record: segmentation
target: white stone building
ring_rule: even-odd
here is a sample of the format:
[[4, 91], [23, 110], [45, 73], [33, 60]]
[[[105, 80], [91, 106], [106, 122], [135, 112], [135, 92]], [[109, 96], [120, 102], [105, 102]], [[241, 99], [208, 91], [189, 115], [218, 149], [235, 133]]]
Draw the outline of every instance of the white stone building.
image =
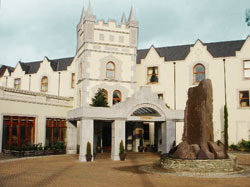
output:
[[[41, 143], [49, 146], [57, 141], [65, 141], [68, 153], [76, 153], [77, 145], [81, 146], [79, 160], [85, 161], [86, 147], [88, 140], [91, 144], [94, 153], [98, 137], [101, 138], [103, 151], [111, 151], [111, 158], [116, 161], [119, 156], [119, 146], [121, 139], [125, 144], [127, 151], [138, 151], [139, 139], [143, 134], [145, 148], [151, 149], [153, 144], [155, 149], [164, 153], [168, 152], [174, 142], [180, 142], [183, 129], [183, 120], [188, 88], [197, 85], [200, 80], [207, 78], [212, 80], [214, 96], [214, 110], [213, 119], [215, 140], [223, 140], [224, 114], [223, 110], [226, 100], [229, 112], [229, 143], [236, 143], [242, 139], [250, 140], [250, 108], [249, 104], [250, 80], [250, 36], [245, 40], [210, 43], [204, 43], [199, 40], [194, 44], [189, 45], [158, 48], [153, 46], [149, 49], [137, 50], [138, 32], [139, 25], [132, 8], [128, 20], [123, 15], [120, 24], [110, 19], [107, 23], [102, 20], [96, 20], [90, 5], [87, 11], [83, 10], [81, 18], [77, 28], [77, 51], [74, 57], [50, 60], [47, 56], [40, 62], [18, 62], [15, 68], [0, 66], [0, 151], [11, 146], [20, 146], [24, 144]], [[109, 107], [90, 107], [91, 101], [99, 88], [104, 89]]]

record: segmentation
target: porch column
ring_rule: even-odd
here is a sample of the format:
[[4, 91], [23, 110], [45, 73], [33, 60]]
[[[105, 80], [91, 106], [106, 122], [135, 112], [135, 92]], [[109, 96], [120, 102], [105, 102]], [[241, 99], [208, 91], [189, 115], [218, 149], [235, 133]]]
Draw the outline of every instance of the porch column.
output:
[[125, 130], [126, 132], [125, 120], [115, 120], [112, 124], [112, 142], [111, 155], [111, 159], [114, 160], [120, 160], [119, 155], [120, 148], [120, 144], [121, 140], [123, 140], [124, 148], [126, 147], [125, 144], [126, 144], [125, 139]]
[[3, 133], [3, 118], [1, 114], [0, 115], [0, 154], [2, 151], [2, 147]]
[[93, 150], [94, 128], [94, 121], [89, 119], [82, 119], [80, 123], [80, 148], [79, 161], [84, 162], [86, 162], [86, 156], [87, 150], [86, 152], [87, 146], [87, 142], [91, 142], [92, 160], [93, 162]]
[[161, 148], [162, 154], [168, 153], [172, 147], [175, 140], [175, 132], [176, 134], [175, 130], [176, 126], [175, 128], [175, 122], [173, 121], [168, 121], [163, 123], [162, 123], [161, 127], [162, 137], [162, 146]]
[[66, 150], [67, 154], [76, 154], [77, 150], [77, 121], [68, 121], [67, 124], [67, 148]]

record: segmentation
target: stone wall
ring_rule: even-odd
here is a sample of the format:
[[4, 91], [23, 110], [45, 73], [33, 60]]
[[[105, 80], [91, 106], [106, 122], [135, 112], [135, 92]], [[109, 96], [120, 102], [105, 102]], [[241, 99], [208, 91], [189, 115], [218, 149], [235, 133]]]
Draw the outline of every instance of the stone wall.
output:
[[162, 168], [167, 170], [170, 172], [197, 172], [201, 173], [212, 172], [219, 172], [217, 173], [224, 172], [234, 172], [237, 167], [237, 161], [236, 157], [230, 156], [230, 158], [228, 159], [221, 159], [201, 160], [195, 160], [181, 159], [165, 158], [161, 158], [161, 166]]

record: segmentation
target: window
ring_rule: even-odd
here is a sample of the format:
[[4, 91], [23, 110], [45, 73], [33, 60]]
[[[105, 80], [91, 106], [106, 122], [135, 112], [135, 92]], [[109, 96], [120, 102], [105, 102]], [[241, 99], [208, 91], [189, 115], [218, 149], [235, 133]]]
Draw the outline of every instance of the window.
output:
[[71, 82], [71, 88], [74, 88], [75, 82], [75, 73], [72, 73]]
[[248, 61], [244, 61], [244, 65], [243, 69], [244, 71], [244, 78], [246, 78], [250, 79], [250, 60]]
[[201, 64], [196, 64], [193, 69], [193, 73], [194, 83], [198, 83], [203, 80], [205, 79], [205, 67]]
[[106, 66], [106, 78], [115, 78], [115, 64], [112, 62], [108, 62]]
[[158, 67], [148, 67], [147, 72], [147, 82], [150, 83], [158, 83]]
[[102, 90], [104, 91], [107, 103], [108, 103], [108, 91], [104, 89]]
[[48, 119], [50, 118], [46, 119], [46, 141], [45, 145], [48, 146], [52, 146], [54, 143], [59, 142], [65, 142], [66, 134], [66, 120], [64, 119]]
[[83, 74], [82, 69], [82, 63], [80, 63], [80, 78], [82, 78], [82, 72]]
[[249, 91], [240, 91], [239, 93], [239, 97], [240, 107], [249, 107]]
[[114, 35], [110, 35], [110, 41], [114, 41]]
[[122, 43], [124, 42], [124, 37], [123, 36], [119, 36], [119, 42]]
[[164, 100], [163, 99], [163, 94], [158, 94], [158, 99]]
[[44, 76], [41, 81], [41, 91], [43, 92], [47, 92], [48, 90], [48, 78], [45, 76]]
[[20, 78], [16, 78], [14, 81], [14, 88], [16, 89], [20, 89], [21, 85], [21, 79]]
[[3, 148], [6, 149], [10, 149], [13, 147], [21, 147], [25, 145], [31, 145], [34, 143], [35, 137], [35, 118], [33, 117], [29, 117], [11, 116], [4, 116], [3, 119]]
[[115, 104], [121, 102], [121, 92], [119, 90], [115, 90], [113, 93], [113, 104]]
[[99, 40], [104, 41], [104, 34], [100, 34], [99, 36]]

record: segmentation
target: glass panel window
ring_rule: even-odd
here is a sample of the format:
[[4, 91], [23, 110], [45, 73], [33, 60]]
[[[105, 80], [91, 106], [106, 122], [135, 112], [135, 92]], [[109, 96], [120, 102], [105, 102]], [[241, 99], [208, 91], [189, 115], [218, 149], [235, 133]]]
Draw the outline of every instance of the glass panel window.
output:
[[47, 92], [48, 90], [48, 78], [45, 76], [44, 76], [41, 81], [41, 91], [43, 92]]
[[119, 90], [115, 90], [113, 93], [113, 104], [115, 104], [121, 102], [121, 92]]
[[250, 60], [248, 61], [244, 61], [244, 77], [246, 78], [250, 78]]
[[240, 91], [239, 94], [240, 107], [249, 107], [249, 91]]
[[115, 78], [115, 64], [112, 62], [108, 62], [106, 66], [106, 78]]
[[14, 88], [16, 89], [20, 89], [21, 85], [21, 79], [20, 78], [16, 78], [14, 81]]
[[203, 80], [205, 79], [205, 67], [201, 64], [197, 64], [194, 66], [193, 73], [194, 79], [194, 83], [198, 83]]
[[46, 146], [52, 146], [54, 143], [59, 142], [65, 142], [66, 134], [66, 123], [65, 119], [61, 119], [49, 118], [46, 121]]
[[3, 148], [10, 149], [10, 148], [21, 147], [25, 145], [32, 145], [33, 143], [34, 138], [34, 134], [35, 118], [31, 117], [8, 116], [4, 116], [3, 125]]
[[148, 67], [147, 72], [147, 82], [150, 83], [158, 83], [158, 67]]

